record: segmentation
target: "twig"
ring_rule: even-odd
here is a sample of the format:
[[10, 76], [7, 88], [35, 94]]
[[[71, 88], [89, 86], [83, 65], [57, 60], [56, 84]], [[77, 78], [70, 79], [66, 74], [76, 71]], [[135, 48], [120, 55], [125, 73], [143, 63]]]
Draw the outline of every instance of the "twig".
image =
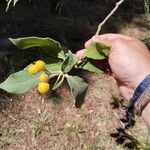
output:
[[125, 127], [125, 125], [121, 122], [119, 117], [117, 113], [115, 111], [114, 114], [117, 118], [121, 124], [124, 129]]
[[118, 8], [125, 0], [119, 0], [121, 1], [117, 2], [114, 8], [106, 17], [98, 26], [98, 28], [95, 34], [96, 35], [98, 35], [100, 32], [102, 27], [111, 16], [116, 12]]

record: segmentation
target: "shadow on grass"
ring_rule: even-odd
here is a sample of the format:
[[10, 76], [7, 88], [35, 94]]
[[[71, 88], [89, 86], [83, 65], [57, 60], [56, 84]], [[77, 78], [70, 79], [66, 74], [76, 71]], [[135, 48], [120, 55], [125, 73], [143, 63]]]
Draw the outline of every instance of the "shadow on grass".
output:
[[[124, 148], [131, 149], [138, 149], [138, 147], [139, 143], [137, 139], [136, 139], [131, 135], [127, 133], [127, 129], [121, 128], [117, 128], [115, 133], [111, 133], [110, 136], [115, 139], [116, 143], [122, 145], [123, 145]], [[113, 100], [110, 104], [112, 107], [112, 109], [118, 109], [120, 108], [125, 109], [124, 100], [114, 96], [112, 96], [112, 100]], [[120, 119], [120, 120], [122, 123], [126, 123], [128, 121], [124, 119]], [[134, 126], [135, 122], [134, 123], [133, 121], [132, 126]]]
[[131, 135], [126, 132], [125, 129], [121, 128], [117, 128], [117, 132], [113, 133], [110, 134], [111, 137], [115, 138], [116, 143], [122, 145], [123, 145], [124, 148], [133, 149], [138, 149], [138, 147], [139, 143], [137, 139], [136, 139]]
[[59, 93], [58, 91], [52, 91], [51, 94], [50, 98], [51, 96], [51, 102], [56, 105], [62, 104], [63, 102], [63, 98]]
[[112, 109], [116, 109], [121, 108], [119, 107], [125, 108], [125, 105], [122, 103], [124, 103], [124, 99], [121, 99], [113, 95], [112, 98], [112, 102], [110, 102], [110, 106], [111, 104]]

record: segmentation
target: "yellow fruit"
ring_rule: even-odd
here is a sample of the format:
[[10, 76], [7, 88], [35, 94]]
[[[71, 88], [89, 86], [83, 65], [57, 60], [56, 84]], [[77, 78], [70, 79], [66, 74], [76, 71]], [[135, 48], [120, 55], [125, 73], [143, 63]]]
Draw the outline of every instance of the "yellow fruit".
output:
[[38, 71], [41, 71], [45, 69], [45, 62], [41, 60], [39, 60], [35, 62], [36, 67], [37, 65]]
[[42, 82], [40, 82], [38, 86], [38, 89], [39, 93], [44, 94], [48, 92], [50, 87], [48, 83]]
[[33, 65], [30, 65], [28, 68], [28, 73], [32, 74], [36, 74], [38, 71], [38, 70], [37, 66]]
[[43, 82], [48, 82], [49, 80], [48, 75], [44, 73], [42, 73], [39, 78], [40, 81]]

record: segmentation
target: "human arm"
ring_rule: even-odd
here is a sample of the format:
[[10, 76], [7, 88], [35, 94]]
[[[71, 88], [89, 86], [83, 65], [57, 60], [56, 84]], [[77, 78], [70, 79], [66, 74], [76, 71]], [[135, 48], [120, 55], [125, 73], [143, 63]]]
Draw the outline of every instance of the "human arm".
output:
[[[85, 43], [85, 47], [87, 48], [92, 43], [97, 42], [101, 42], [106, 44], [107, 45], [111, 46], [110, 55], [109, 53], [108, 59], [112, 74], [116, 80], [121, 93], [125, 99], [129, 100], [133, 95], [134, 92], [138, 86], [144, 79], [144, 78], [150, 74], [150, 53], [148, 49], [143, 42], [142, 42], [135, 38], [119, 34], [103, 34], [105, 35], [95, 36], [90, 39], [90, 40]], [[149, 104], [143, 109], [142, 113], [142, 117], [146, 123], [149, 127], [150, 129], [150, 104]], [[80, 58], [84, 57], [85, 50], [84, 50], [77, 52], [77, 56], [80, 60]]]

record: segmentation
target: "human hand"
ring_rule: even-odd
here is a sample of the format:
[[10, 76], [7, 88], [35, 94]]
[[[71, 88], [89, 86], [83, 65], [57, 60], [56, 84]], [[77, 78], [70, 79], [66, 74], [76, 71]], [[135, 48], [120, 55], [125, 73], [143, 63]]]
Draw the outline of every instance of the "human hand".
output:
[[[133, 93], [136, 88], [140, 83], [150, 72], [150, 53], [148, 49], [145, 45], [145, 44], [138, 40], [138, 39], [124, 35], [118, 34], [104, 34], [97, 36], [93, 36], [90, 40], [85, 43], [85, 48], [89, 47], [91, 43], [97, 42], [101, 42], [111, 47], [110, 53], [108, 57], [108, 61], [112, 72], [112, 74], [116, 80], [119, 87], [121, 93], [124, 98], [128, 100], [132, 97]], [[81, 50], [77, 52], [76, 56], [80, 59], [84, 57], [85, 50]]]

